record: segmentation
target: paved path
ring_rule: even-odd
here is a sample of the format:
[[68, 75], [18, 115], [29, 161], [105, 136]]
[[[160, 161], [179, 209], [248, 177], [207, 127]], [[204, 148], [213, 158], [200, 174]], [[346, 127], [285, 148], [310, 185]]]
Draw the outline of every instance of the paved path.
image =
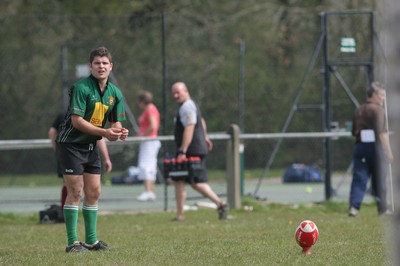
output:
[[[5, 213], [34, 213], [44, 209], [45, 205], [54, 204], [59, 204], [60, 191], [60, 187], [48, 186], [40, 186], [36, 187], [0, 187], [0, 212]], [[102, 186], [102, 194], [99, 206], [101, 212], [127, 212], [150, 211], [160, 211], [165, 209], [164, 185], [156, 185], [157, 200], [153, 202], [139, 202], [135, 199], [142, 191], [143, 187], [140, 185], [120, 185], [116, 186]], [[298, 204], [318, 202], [324, 201], [324, 183], [292, 184], [282, 184], [279, 179], [265, 181], [260, 188], [258, 195], [261, 198], [267, 198], [267, 201], [288, 204]], [[187, 205], [191, 206], [198, 202], [210, 202], [187, 186], [188, 196]], [[349, 184], [350, 180], [346, 180], [338, 191], [338, 195], [332, 200], [347, 201], [349, 193]], [[226, 200], [226, 184], [213, 182], [211, 186], [222, 198]], [[168, 186], [168, 210], [175, 209], [174, 190], [172, 186]], [[245, 182], [245, 195], [253, 193], [258, 180], [254, 180]], [[341, 179], [335, 178], [332, 183], [334, 189]], [[365, 201], [372, 201], [371, 197], [367, 196]]]

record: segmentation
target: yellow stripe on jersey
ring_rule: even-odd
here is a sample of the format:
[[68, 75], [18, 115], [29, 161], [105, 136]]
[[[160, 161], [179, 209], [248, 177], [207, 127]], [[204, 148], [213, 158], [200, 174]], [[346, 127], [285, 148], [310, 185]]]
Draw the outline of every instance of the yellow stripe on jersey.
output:
[[105, 105], [100, 102], [96, 102], [94, 111], [92, 116], [90, 120], [90, 123], [95, 126], [101, 127], [104, 119], [105, 114], [107, 111], [109, 107], [110, 106]]

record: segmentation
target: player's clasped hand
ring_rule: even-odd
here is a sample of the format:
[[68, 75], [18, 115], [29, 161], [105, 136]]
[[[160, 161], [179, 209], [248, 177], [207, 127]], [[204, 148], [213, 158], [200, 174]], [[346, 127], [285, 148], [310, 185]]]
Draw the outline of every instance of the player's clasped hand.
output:
[[125, 128], [121, 128], [121, 134], [119, 138], [121, 140], [125, 140], [127, 137], [129, 133], [129, 130]]
[[129, 133], [129, 130], [124, 128], [109, 128], [105, 130], [107, 131], [106, 132], [105, 137], [110, 141], [115, 141], [119, 139], [124, 140], [125, 140]]

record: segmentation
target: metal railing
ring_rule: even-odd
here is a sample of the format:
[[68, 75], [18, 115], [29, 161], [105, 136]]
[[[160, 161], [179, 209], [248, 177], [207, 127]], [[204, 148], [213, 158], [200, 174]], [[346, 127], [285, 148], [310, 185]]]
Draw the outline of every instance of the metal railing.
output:
[[[239, 135], [240, 140], [274, 139], [284, 139], [307, 138], [331, 138], [350, 137], [352, 133], [348, 132], [339, 131], [335, 132], [302, 132], [280, 133], [264, 133], [242, 134]], [[0, 150], [13, 150], [36, 149], [51, 148], [51, 143], [49, 139], [16, 139], [12, 140], [0, 140]], [[115, 142], [107, 141], [107, 145], [126, 145], [136, 143], [138, 143], [149, 140], [149, 138], [143, 137], [129, 137], [124, 141], [117, 141]], [[231, 137], [231, 135], [224, 133], [212, 133], [208, 135], [212, 140], [229, 140]], [[156, 139], [162, 141], [173, 141], [174, 137], [173, 134], [150, 139], [152, 140]]]

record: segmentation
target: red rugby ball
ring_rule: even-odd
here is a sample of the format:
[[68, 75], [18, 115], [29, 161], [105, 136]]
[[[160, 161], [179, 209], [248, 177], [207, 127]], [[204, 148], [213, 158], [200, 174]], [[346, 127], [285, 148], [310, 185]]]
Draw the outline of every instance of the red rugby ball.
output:
[[318, 239], [319, 233], [318, 229], [315, 223], [309, 220], [305, 220], [300, 223], [295, 232], [295, 238], [297, 243], [302, 247], [304, 252], [308, 254], [311, 253], [310, 250], [311, 246], [312, 246], [316, 243]]

